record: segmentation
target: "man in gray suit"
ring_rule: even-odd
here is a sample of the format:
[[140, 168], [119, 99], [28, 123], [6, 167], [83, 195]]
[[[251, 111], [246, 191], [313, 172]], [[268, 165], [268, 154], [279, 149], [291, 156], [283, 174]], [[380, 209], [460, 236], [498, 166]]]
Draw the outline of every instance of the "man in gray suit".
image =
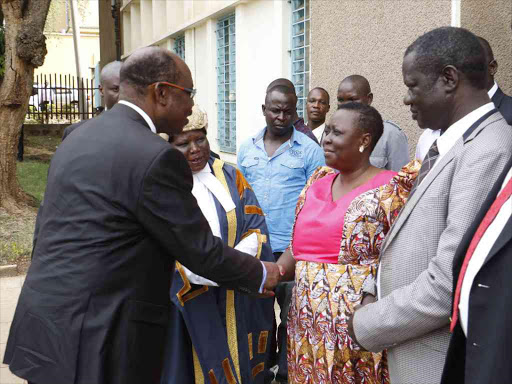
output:
[[408, 201], [387, 236], [381, 252], [381, 261], [375, 286], [368, 285], [363, 288], [364, 293], [377, 293], [378, 301], [368, 304], [367, 297], [349, 320], [349, 332], [356, 342], [369, 351], [387, 350], [391, 382], [395, 384], [439, 383], [444, 363], [450, 335], [449, 328], [452, 287], [452, 263], [455, 251], [478, 212], [481, 205], [512, 156], [512, 131], [487, 94], [486, 85], [487, 62], [484, 50], [476, 36], [462, 28], [442, 27], [422, 35], [406, 50], [403, 62], [403, 79], [408, 89], [404, 101], [421, 128], [429, 127], [442, 132], [427, 154]]

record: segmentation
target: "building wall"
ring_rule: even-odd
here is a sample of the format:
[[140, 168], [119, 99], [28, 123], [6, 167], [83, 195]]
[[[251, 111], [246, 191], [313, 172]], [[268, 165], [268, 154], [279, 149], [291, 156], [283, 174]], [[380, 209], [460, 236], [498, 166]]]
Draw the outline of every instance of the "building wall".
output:
[[[49, 11], [45, 29], [47, 52], [43, 66], [36, 68], [35, 75], [59, 74], [76, 76], [76, 67], [72, 32], [71, 9], [68, 0], [52, 1]], [[78, 21], [81, 31], [81, 37], [80, 42], [81, 48], [82, 76], [89, 79], [93, 78], [94, 72], [94, 68], [100, 59], [99, 34], [99, 23], [98, 0], [81, 0], [78, 4]], [[110, 0], [100, 0], [106, 1], [110, 4]]]
[[364, 75], [369, 81], [374, 95], [373, 106], [379, 110], [384, 119], [394, 120], [408, 135], [410, 153], [413, 154], [417, 140], [421, 132], [416, 123], [411, 119], [409, 109], [402, 103], [406, 91], [402, 78], [402, 63], [404, 50], [421, 34], [438, 26], [451, 25], [451, 2], [446, 0], [425, 0], [417, 1], [405, 0], [383, 1], [376, 0], [356, 1], [351, 0], [327, 1], [313, 0], [311, 4], [312, 26], [311, 62], [312, 70], [310, 88], [318, 86], [328, 89], [331, 99], [331, 115], [336, 109], [336, 94], [339, 83], [347, 76], [354, 74]]
[[[73, 40], [72, 34], [68, 33], [46, 33], [47, 54], [43, 66], [36, 68], [35, 75], [42, 74], [60, 74], [64, 75], [69, 74], [76, 77], [76, 69]], [[95, 67], [100, 58], [99, 36], [97, 32], [95, 33], [82, 33], [80, 42], [81, 48], [82, 77], [92, 79]]]
[[[277, 77], [290, 77], [290, 5], [287, 1], [277, 0], [251, 1], [244, 2], [228, 0], [222, 1], [170, 1], [152, 0], [151, 8], [158, 7], [159, 12], [165, 11], [168, 16], [164, 27], [163, 22], [156, 27], [149, 16], [143, 17], [144, 2], [131, 2], [121, 9], [125, 29], [132, 33], [128, 36], [133, 37], [133, 29], [146, 31], [150, 38], [126, 41], [127, 32], [123, 34], [124, 51], [123, 58], [136, 48], [148, 45], [156, 45], [169, 49], [174, 48], [174, 38], [185, 35], [185, 60], [191, 71], [197, 93], [194, 101], [207, 111], [209, 120], [208, 135], [211, 149], [221, 154], [222, 159], [236, 164], [236, 154], [220, 152], [217, 140], [217, 46], [216, 30], [218, 20], [231, 13], [235, 12], [236, 22], [236, 124], [237, 149], [247, 139], [265, 126], [265, 121], [261, 110], [267, 85]], [[155, 11], [145, 13], [152, 16], [154, 21]], [[142, 15], [134, 17], [134, 8], [138, 12]], [[128, 19], [131, 28], [126, 27]], [[140, 25], [133, 27], [140, 20]]]
[[461, 26], [470, 30], [476, 34], [481, 36], [488, 40], [493, 50], [495, 58], [498, 62], [498, 72], [495, 78], [497, 82], [506, 94], [512, 94], [512, 32], [511, 28], [512, 12], [512, 0], [495, 0], [491, 1], [471, 0], [462, 0], [461, 5]]

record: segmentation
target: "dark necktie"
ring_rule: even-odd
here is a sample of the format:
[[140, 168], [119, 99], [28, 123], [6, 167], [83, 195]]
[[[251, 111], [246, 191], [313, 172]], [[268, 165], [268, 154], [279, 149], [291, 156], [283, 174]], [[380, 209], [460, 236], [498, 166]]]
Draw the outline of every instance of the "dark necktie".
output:
[[431, 146], [423, 162], [418, 175], [415, 183], [412, 189], [409, 198], [417, 188], [433, 167], [436, 161], [439, 156], [439, 151], [437, 145], [437, 140], [435, 140]]

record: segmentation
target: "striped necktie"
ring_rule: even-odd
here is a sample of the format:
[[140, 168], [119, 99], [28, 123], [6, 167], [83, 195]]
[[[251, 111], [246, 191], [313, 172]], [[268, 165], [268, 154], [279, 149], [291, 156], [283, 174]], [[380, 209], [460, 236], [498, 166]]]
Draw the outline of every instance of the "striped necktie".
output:
[[439, 152], [437, 144], [437, 140], [435, 140], [431, 146], [423, 162], [418, 175], [415, 183], [412, 189], [409, 198], [417, 188], [433, 167], [436, 161], [439, 156]]

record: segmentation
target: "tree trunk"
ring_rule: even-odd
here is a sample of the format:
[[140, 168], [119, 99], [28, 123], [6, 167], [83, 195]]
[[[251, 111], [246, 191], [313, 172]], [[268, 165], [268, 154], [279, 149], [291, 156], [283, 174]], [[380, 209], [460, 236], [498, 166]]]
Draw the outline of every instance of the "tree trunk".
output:
[[15, 212], [24, 208], [31, 199], [21, 189], [16, 178], [16, 163], [17, 145], [21, 127], [28, 109], [29, 98], [32, 90], [34, 69], [43, 64], [46, 51], [45, 37], [43, 31], [51, 0], [0, 0], [1, 7], [5, 22], [5, 73], [0, 88], [0, 206], [10, 212]]

